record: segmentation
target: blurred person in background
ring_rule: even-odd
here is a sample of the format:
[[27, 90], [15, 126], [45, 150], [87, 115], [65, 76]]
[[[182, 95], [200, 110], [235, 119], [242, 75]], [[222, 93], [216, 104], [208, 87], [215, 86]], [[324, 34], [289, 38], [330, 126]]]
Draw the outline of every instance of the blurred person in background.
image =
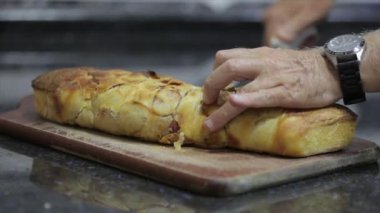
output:
[[[208, 117], [203, 125], [210, 131], [215, 131], [226, 125], [229, 121], [248, 108], [272, 107], [295, 108], [317, 108], [330, 105], [343, 98], [345, 104], [352, 104], [365, 101], [365, 92], [380, 92], [380, 30], [360, 34], [342, 35], [333, 38], [322, 47], [299, 50], [280, 48], [263, 47], [251, 49], [241, 48], [222, 50], [216, 53], [213, 70], [204, 83], [204, 104], [211, 104], [216, 103], [219, 96], [219, 92], [232, 82], [244, 80], [246, 84], [238, 88], [236, 93], [231, 95], [225, 103]], [[277, 38], [287, 43], [292, 43], [301, 32], [322, 20], [328, 13], [333, 4], [332, 0], [280, 0], [267, 10], [264, 19], [265, 28], [264, 43], [270, 47], [272, 38]]]
[[305, 37], [301, 39], [299, 46], [311, 46], [316, 44], [317, 40], [316, 32], [314, 26], [319, 22], [326, 18], [330, 10], [333, 6], [333, 0], [279, 0], [266, 10], [263, 19], [265, 31], [263, 36], [264, 40], [264, 45], [272, 46], [273, 42], [273, 39], [277, 39], [287, 44], [294, 43], [296, 39], [302, 37], [303, 32]]

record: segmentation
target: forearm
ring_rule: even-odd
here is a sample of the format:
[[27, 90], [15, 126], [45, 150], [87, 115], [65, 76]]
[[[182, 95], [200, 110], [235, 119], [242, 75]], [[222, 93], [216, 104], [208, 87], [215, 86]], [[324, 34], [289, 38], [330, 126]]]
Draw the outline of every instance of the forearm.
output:
[[364, 88], [366, 92], [380, 92], [380, 30], [370, 32], [364, 35], [366, 43], [366, 50], [363, 56], [363, 59], [361, 63], [361, 76]]

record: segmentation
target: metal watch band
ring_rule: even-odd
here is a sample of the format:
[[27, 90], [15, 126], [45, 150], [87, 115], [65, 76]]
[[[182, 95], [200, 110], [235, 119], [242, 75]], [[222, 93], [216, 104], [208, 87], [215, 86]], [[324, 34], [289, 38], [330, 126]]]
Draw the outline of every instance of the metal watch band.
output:
[[366, 100], [366, 96], [363, 88], [359, 69], [360, 63], [357, 59], [355, 54], [351, 57], [347, 58], [337, 58], [337, 67], [339, 72], [341, 89], [343, 94], [343, 101], [345, 105], [348, 105], [362, 102]]

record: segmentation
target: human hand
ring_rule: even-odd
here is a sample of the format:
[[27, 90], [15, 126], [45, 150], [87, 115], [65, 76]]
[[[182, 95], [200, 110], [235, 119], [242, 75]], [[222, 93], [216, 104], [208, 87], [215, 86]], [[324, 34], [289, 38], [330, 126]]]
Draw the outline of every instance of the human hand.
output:
[[[265, 29], [264, 38], [264, 45], [270, 46], [271, 40], [275, 38], [287, 43], [292, 43], [298, 36], [298, 35], [317, 23], [327, 15], [333, 4], [333, 0], [280, 0], [264, 12], [264, 25]], [[306, 38], [304, 45], [310, 46], [315, 44], [317, 40], [316, 35]]]
[[217, 101], [220, 91], [233, 81], [248, 80], [251, 82], [237, 89], [237, 93], [231, 94], [226, 102], [206, 119], [205, 124], [209, 131], [215, 131], [221, 128], [232, 119], [249, 107], [257, 108], [264, 107], [307, 108], [314, 108], [326, 106], [335, 102], [342, 97], [337, 73], [334, 69], [320, 53], [318, 49], [304, 50], [276, 49], [265, 47], [253, 49], [245, 49], [241, 48], [219, 51], [216, 55], [214, 67], [214, 71], [209, 75], [204, 84], [204, 94], [203, 98], [204, 104], [211, 104]]

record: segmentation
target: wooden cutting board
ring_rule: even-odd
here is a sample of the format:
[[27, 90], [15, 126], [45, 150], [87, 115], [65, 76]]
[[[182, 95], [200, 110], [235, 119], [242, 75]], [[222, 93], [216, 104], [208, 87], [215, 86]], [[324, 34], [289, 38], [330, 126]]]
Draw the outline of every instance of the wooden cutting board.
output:
[[22, 138], [30, 141], [96, 161], [190, 191], [204, 194], [222, 196], [236, 194], [260, 188], [274, 185], [333, 171], [343, 167], [366, 163], [374, 162], [380, 157], [380, 149], [375, 143], [355, 138], [350, 146], [343, 151], [304, 158], [287, 158], [223, 149], [205, 149], [190, 147], [184, 147], [179, 151], [170, 146], [149, 143], [126, 137], [118, 137], [96, 131], [76, 127], [59, 125], [39, 118], [34, 109], [32, 95], [22, 99], [21, 106], [17, 109], [0, 115], [0, 131], [18, 138]]

